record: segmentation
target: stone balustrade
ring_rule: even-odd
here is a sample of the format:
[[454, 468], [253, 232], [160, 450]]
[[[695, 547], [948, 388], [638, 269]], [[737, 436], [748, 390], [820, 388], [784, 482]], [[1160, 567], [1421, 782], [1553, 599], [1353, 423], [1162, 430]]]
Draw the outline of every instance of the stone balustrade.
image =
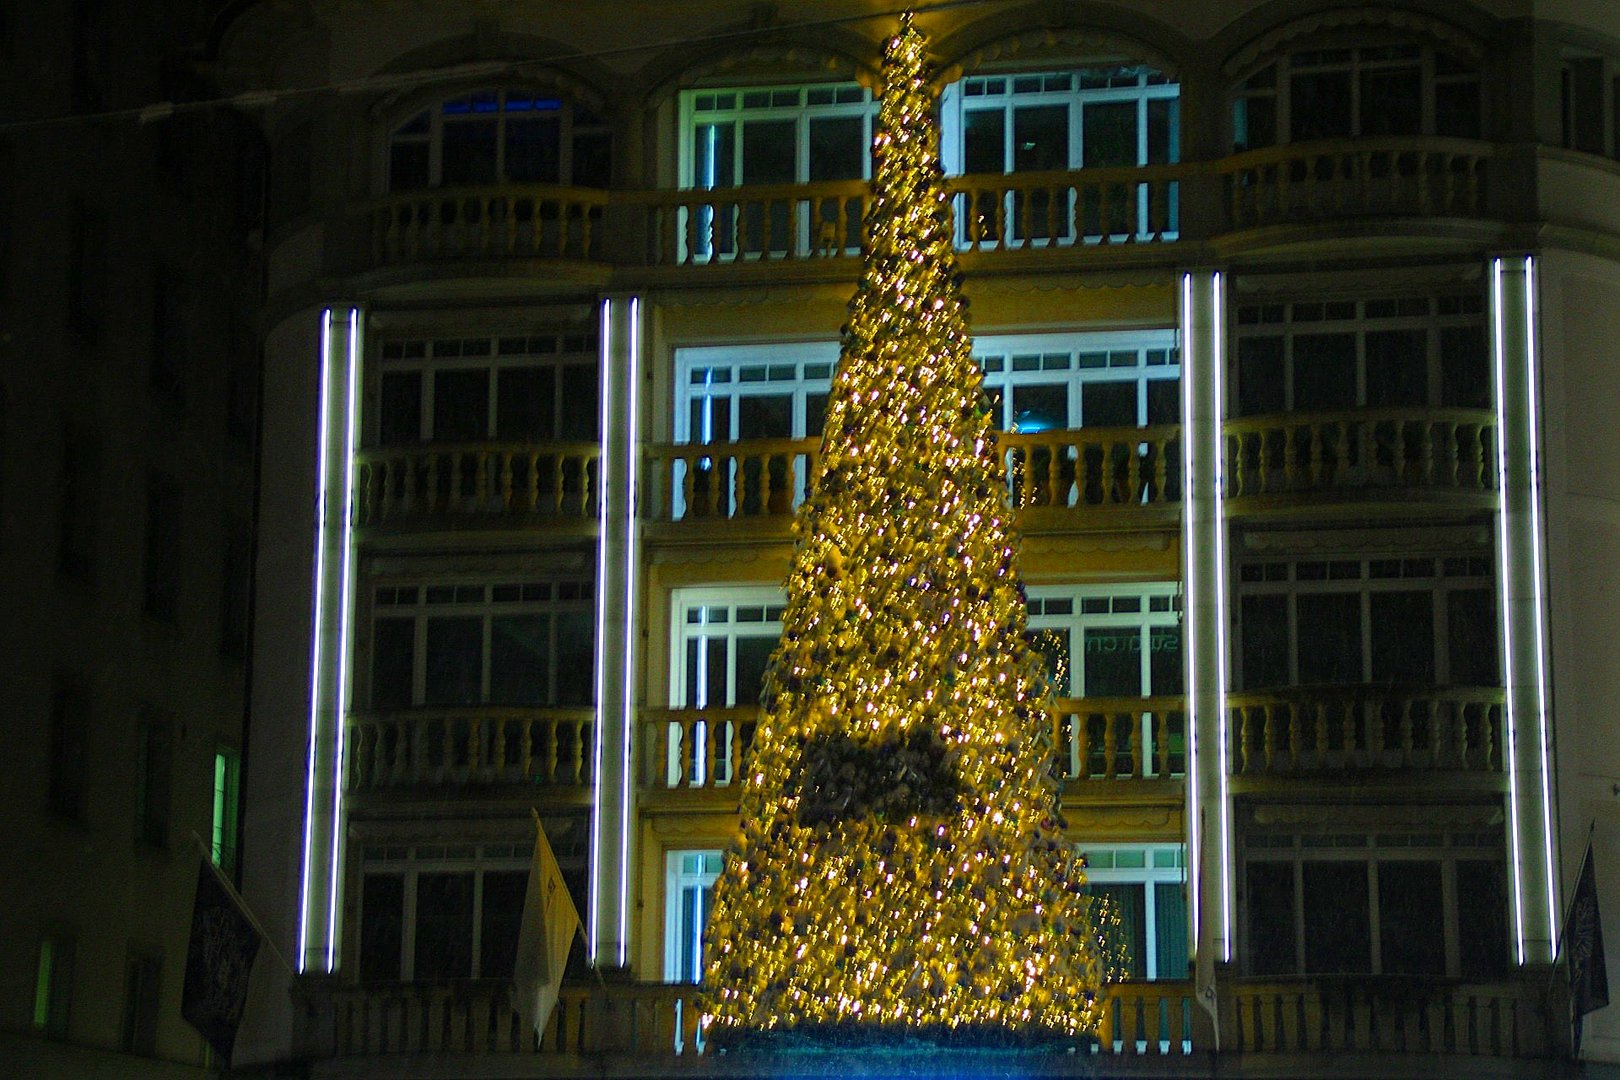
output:
[[1495, 415], [1487, 410], [1443, 408], [1381, 408], [1249, 417], [1224, 423], [1226, 498], [1233, 499], [1300, 493], [1352, 493], [1379, 489], [1493, 495], [1497, 484]]
[[1498, 688], [1407, 688], [1376, 686], [1301, 687], [1278, 691], [1236, 694], [1227, 699], [1232, 734], [1230, 767], [1234, 775], [1277, 774], [1365, 769], [1418, 769], [1499, 772], [1503, 769], [1504, 693]]
[[348, 787], [354, 791], [413, 785], [542, 785], [581, 788], [590, 785], [590, 749], [593, 738], [594, 710], [590, 708], [542, 708], [473, 706], [456, 708], [426, 708], [386, 713], [362, 713], [349, 716], [347, 733]]
[[605, 257], [597, 233], [611, 196], [607, 191], [539, 184], [508, 184], [475, 187], [443, 188], [388, 195], [365, 208], [371, 222], [373, 259], [376, 265], [443, 259], [498, 259], [521, 258], [595, 262]]
[[596, 519], [600, 486], [599, 469], [600, 447], [596, 442], [518, 443], [491, 442], [458, 444], [442, 443], [363, 449], [356, 452], [355, 520], [358, 527], [382, 524], [422, 523], [449, 518], [480, 518], [513, 521]]

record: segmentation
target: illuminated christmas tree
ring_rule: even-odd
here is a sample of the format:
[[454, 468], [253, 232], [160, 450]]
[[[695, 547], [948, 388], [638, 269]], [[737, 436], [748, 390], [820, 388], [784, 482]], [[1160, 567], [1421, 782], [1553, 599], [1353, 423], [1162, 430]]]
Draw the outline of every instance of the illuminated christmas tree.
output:
[[831, 393], [815, 492], [800, 510], [781, 642], [772, 660], [742, 798], [741, 831], [716, 885], [705, 980], [712, 1038], [762, 1031], [890, 1032], [949, 1040], [1078, 1034], [1095, 1024], [1094, 996], [1103, 975], [1094, 915], [1078, 862], [1062, 840], [1047, 714], [1050, 691], [1037, 653], [1025, 642], [1026, 612], [1005, 477], [971, 345], [952, 239], [952, 216], [939, 165], [935, 105], [924, 70], [924, 39], [907, 18], [886, 47], [864, 262]]

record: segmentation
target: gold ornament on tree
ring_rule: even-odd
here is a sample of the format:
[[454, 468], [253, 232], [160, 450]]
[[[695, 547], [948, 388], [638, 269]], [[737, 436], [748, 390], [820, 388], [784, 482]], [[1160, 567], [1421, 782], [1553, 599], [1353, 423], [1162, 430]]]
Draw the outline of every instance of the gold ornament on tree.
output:
[[863, 264], [830, 396], [814, 493], [799, 510], [781, 642], [772, 659], [742, 794], [740, 835], [725, 859], [706, 936], [705, 1013], [714, 1039], [764, 1031], [907, 1034], [945, 1041], [1076, 1036], [1094, 1028], [1104, 965], [1098, 931], [1101, 903], [1087, 894], [1079, 861], [1064, 841], [1052, 764], [1048, 685], [1039, 654], [1025, 640], [1027, 616], [1005, 474], [971, 344], [953, 243], [952, 214], [939, 165], [936, 105], [924, 68], [925, 41], [907, 16], [885, 50]]

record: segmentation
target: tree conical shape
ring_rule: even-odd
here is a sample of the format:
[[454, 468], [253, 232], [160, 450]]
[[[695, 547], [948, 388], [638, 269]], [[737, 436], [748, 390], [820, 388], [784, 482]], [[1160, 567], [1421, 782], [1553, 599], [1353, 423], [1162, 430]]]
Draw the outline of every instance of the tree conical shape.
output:
[[864, 263], [830, 396], [815, 492], [800, 509], [781, 642], [772, 660], [742, 797], [741, 834], [725, 860], [707, 933], [706, 1012], [718, 1037], [759, 1030], [877, 1029], [937, 1037], [958, 1033], [1073, 1034], [1092, 1027], [1102, 966], [1080, 866], [1061, 840], [1048, 731], [1049, 689], [1025, 637], [1026, 615], [1006, 485], [978, 366], [973, 358], [952, 240], [952, 216], [939, 165], [936, 107], [923, 68], [924, 40], [907, 19], [886, 47]]

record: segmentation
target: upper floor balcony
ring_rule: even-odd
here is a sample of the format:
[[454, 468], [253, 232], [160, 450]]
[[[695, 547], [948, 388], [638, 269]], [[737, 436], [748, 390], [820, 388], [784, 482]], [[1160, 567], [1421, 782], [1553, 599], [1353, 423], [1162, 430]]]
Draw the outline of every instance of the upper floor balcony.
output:
[[[1488, 241], [1491, 223], [1508, 220], [1509, 193], [1528, 179], [1529, 166], [1493, 143], [1465, 139], [1407, 136], [1297, 142], [1205, 161], [967, 174], [948, 178], [962, 262], [970, 270], [1054, 269], [1145, 264], [1173, 265], [1190, 257], [1180, 243], [1217, 241], [1224, 253], [1278, 240], [1291, 227], [1341, 223], [1343, 232], [1379, 237], [1447, 234], [1474, 222], [1468, 245]], [[691, 187], [671, 190], [621, 190], [516, 182], [422, 189], [383, 196], [352, 209], [345, 228], [343, 273], [438, 267], [440, 272], [475, 274], [507, 264], [570, 266], [589, 279], [624, 284], [853, 277], [871, 190], [858, 179]]]

